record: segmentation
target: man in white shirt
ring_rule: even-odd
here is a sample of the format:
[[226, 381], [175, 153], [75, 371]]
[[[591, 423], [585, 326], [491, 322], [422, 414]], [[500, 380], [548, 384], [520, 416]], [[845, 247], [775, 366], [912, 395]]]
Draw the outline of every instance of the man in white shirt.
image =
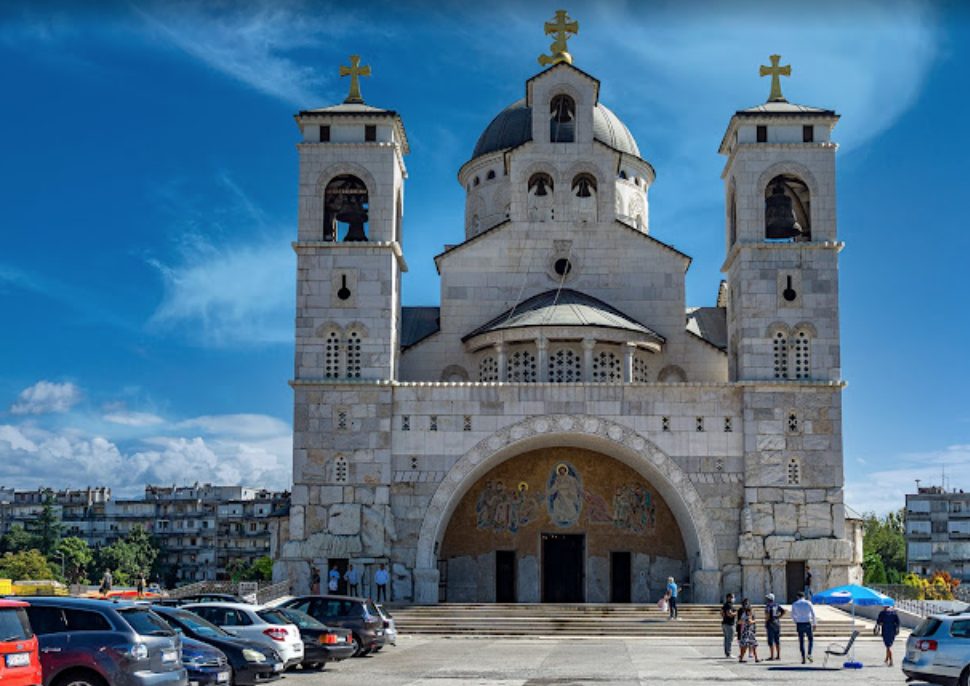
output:
[[355, 567], [351, 564], [345, 573], [344, 578], [348, 585], [348, 595], [355, 596], [359, 595], [359, 575]]
[[[799, 646], [802, 657], [802, 664], [812, 662], [813, 638], [813, 633], [816, 623], [816, 618], [812, 603], [806, 599], [804, 593], [800, 592], [797, 596], [797, 600], [792, 604], [791, 617], [796, 626], [799, 642]], [[805, 642], [807, 636], [808, 648], [806, 654]]]
[[375, 574], [374, 579], [376, 587], [376, 601], [380, 602], [382, 598], [386, 603], [387, 599], [387, 586], [389, 579], [389, 575], [382, 562]]

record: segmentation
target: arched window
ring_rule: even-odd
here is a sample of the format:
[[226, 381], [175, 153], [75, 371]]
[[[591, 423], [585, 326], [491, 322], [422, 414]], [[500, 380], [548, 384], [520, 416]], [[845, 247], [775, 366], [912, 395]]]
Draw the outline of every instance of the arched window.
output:
[[487, 355], [480, 360], [479, 367], [479, 382], [493, 382], [498, 381], [498, 366], [496, 358], [490, 355]]
[[658, 376], [658, 381], [664, 383], [683, 383], [687, 381], [687, 376], [685, 371], [680, 367], [676, 365], [668, 365], [661, 370]]
[[340, 345], [338, 331], [330, 331], [326, 336], [324, 348], [324, 377], [328, 379], [337, 379], [340, 375], [340, 353], [339, 349]]
[[628, 214], [633, 225], [638, 229], [642, 231], [646, 229], [646, 224], [645, 215], [646, 213], [644, 200], [642, 194], [636, 193], [630, 198], [628, 209]]
[[775, 332], [772, 338], [774, 370], [774, 378], [779, 379], [785, 379], [789, 378], [788, 356], [788, 337], [785, 332], [780, 330]]
[[548, 378], [551, 383], [569, 383], [582, 381], [582, 360], [581, 356], [571, 349], [565, 348], [560, 348], [550, 353], [548, 361]]
[[765, 188], [765, 238], [772, 240], [789, 240], [806, 241], [811, 240], [811, 217], [809, 189], [805, 183], [795, 176], [788, 174], [783, 174], [773, 178]]
[[608, 351], [601, 351], [593, 358], [592, 369], [592, 379], [594, 382], [609, 383], [620, 383], [623, 379], [621, 359], [614, 352]]
[[486, 176], [487, 180], [491, 180], [495, 179], [496, 175], [494, 170], [489, 170]]
[[732, 182], [729, 193], [728, 219], [729, 231], [729, 246], [733, 246], [737, 240], [737, 209], [736, 190]]
[[361, 335], [357, 330], [351, 330], [346, 337], [346, 377], [352, 379], [361, 377]]
[[539, 171], [531, 176], [528, 183], [528, 191], [530, 196], [543, 197], [550, 196], [554, 189], [553, 179], [547, 174]]
[[625, 170], [621, 170], [619, 173], [619, 178], [623, 180], [627, 180], [628, 176]]
[[478, 186], [480, 183], [480, 178], [477, 176], [475, 176], [473, 180], [473, 184], [474, 186]]
[[574, 178], [572, 184], [573, 202], [575, 206], [577, 220], [585, 222], [595, 222], [597, 218], [597, 183], [595, 177], [587, 173], [581, 173]]
[[551, 176], [543, 172], [537, 172], [530, 177], [528, 184], [529, 221], [541, 222], [554, 220], [553, 194], [554, 186]]
[[792, 345], [794, 361], [794, 370], [796, 379], [811, 379], [811, 337], [809, 332], [803, 328], [796, 331]]
[[403, 202], [400, 188], [397, 193], [396, 202], [395, 225], [395, 241], [400, 245], [402, 241]]
[[536, 361], [535, 356], [528, 350], [517, 350], [510, 355], [507, 362], [507, 377], [509, 382], [514, 382], [535, 383], [537, 374]]
[[550, 105], [550, 143], [570, 143], [575, 141], [575, 119], [576, 109], [575, 102], [569, 95], [561, 94], [553, 98]]
[[633, 359], [632, 381], [638, 383], [649, 382], [649, 371], [647, 361], [641, 356], [635, 355]]
[[323, 237], [323, 241], [368, 241], [368, 194], [366, 186], [359, 178], [351, 175], [340, 175], [331, 180], [325, 189], [324, 202], [325, 207]]

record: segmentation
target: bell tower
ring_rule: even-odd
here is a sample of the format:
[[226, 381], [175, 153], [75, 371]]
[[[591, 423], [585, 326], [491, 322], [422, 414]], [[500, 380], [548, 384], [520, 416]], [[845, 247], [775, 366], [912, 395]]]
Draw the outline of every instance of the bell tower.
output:
[[791, 603], [791, 588], [809, 567], [819, 588], [848, 583], [854, 570], [850, 543], [846, 538], [843, 480], [840, 344], [838, 293], [838, 256], [842, 246], [836, 237], [835, 158], [837, 147], [830, 136], [839, 116], [834, 111], [789, 103], [781, 92], [780, 77], [791, 75], [791, 66], [779, 66], [780, 56], [772, 55], [770, 66], [761, 67], [761, 75], [773, 79], [768, 102], [733, 114], [719, 151], [728, 158], [723, 173], [726, 197], [726, 247], [728, 355], [730, 381], [738, 383], [743, 415], [745, 500], [740, 523], [738, 557], [741, 565], [743, 594], [756, 598], [769, 591]]

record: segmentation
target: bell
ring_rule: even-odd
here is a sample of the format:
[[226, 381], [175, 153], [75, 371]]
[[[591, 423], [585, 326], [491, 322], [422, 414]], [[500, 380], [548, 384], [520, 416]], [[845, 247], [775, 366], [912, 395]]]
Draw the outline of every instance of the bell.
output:
[[338, 221], [348, 223], [349, 227], [346, 235], [343, 241], [354, 242], [365, 242], [368, 240], [364, 226], [368, 218], [367, 213], [363, 208], [355, 207], [351, 207], [346, 209], [337, 216]]
[[591, 197], [590, 186], [588, 179], [580, 179], [577, 185], [578, 188], [577, 197], [584, 198]]
[[793, 207], [792, 199], [786, 194], [784, 186], [780, 181], [772, 185], [772, 192], [766, 201], [765, 215], [766, 223], [766, 239], [788, 239], [802, 235], [802, 228], [797, 222]]
[[543, 197], [547, 195], [546, 184], [544, 178], [539, 177], [536, 182], [536, 188], [535, 195], [539, 197]]

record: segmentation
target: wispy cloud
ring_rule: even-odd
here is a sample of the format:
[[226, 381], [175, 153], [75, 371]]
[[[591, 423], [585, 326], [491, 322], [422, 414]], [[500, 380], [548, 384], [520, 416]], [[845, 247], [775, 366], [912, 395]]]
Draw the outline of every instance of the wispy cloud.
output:
[[15, 415], [37, 415], [51, 413], [62, 413], [68, 411], [81, 400], [81, 390], [71, 382], [59, 383], [41, 380], [20, 392], [16, 401], [10, 408], [10, 412]]
[[340, 22], [327, 20], [333, 10], [325, 3], [271, 2], [263, 1], [241, 4], [222, 2], [154, 2], [135, 9], [153, 34], [209, 66], [263, 93], [291, 104], [302, 105], [317, 100], [328, 81], [311, 66], [292, 55], [299, 50], [318, 45], [348, 30], [353, 20], [342, 8]]
[[164, 423], [165, 420], [161, 417], [152, 413], [120, 410], [103, 414], [103, 420], [110, 423], [130, 427], [142, 427], [155, 426]]

